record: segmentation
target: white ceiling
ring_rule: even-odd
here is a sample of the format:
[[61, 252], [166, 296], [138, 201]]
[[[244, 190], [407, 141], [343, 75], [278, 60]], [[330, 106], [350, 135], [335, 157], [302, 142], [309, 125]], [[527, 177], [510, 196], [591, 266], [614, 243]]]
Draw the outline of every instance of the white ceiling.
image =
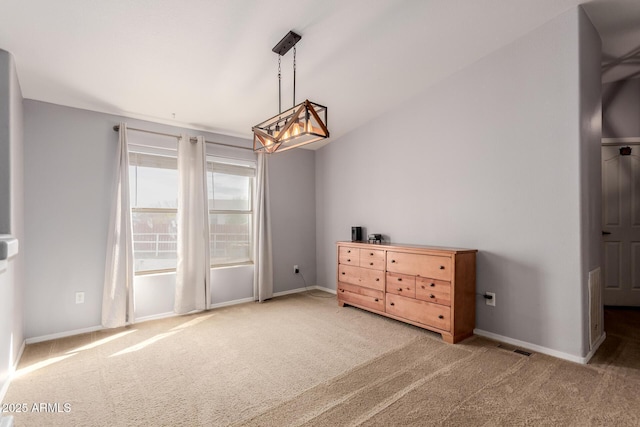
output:
[[[297, 46], [297, 103], [306, 98], [329, 107], [329, 126], [333, 139], [375, 118], [451, 74], [463, 68], [539, 26], [585, 0], [126, 0], [1, 0], [0, 5], [0, 47], [14, 55], [24, 98], [246, 137], [251, 135], [250, 127], [277, 113], [277, 55], [270, 50], [290, 29], [303, 35]], [[604, 58], [619, 57], [640, 47], [640, 0], [595, 0], [584, 6], [603, 38]], [[283, 109], [292, 105], [292, 54], [283, 56]], [[626, 65], [604, 75], [604, 79], [615, 80], [632, 73]]]

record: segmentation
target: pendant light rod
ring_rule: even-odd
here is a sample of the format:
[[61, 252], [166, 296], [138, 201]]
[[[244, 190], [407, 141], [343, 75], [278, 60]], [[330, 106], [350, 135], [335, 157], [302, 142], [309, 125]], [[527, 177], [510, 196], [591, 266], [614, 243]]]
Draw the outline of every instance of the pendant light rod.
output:
[[301, 36], [293, 31], [289, 31], [273, 48], [272, 51], [278, 54], [278, 67], [279, 105], [278, 112], [282, 113], [281, 98], [281, 58], [292, 48], [294, 49], [293, 68], [293, 106], [295, 106], [296, 69], [296, 50], [295, 46], [300, 39], [301, 41]]
[[278, 93], [279, 91], [278, 100], [279, 105], [278, 110], [280, 114], [282, 112], [281, 101], [281, 55], [279, 55], [278, 60]]

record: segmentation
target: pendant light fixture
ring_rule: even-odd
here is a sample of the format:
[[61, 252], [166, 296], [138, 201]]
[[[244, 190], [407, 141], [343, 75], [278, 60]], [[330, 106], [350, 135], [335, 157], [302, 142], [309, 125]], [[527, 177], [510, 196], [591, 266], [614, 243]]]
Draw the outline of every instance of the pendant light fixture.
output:
[[[296, 60], [296, 43], [302, 38], [291, 30], [272, 50], [278, 55], [279, 113], [267, 120], [252, 127], [253, 136], [253, 152], [261, 152], [272, 153], [284, 151], [328, 138], [329, 134], [327, 127], [327, 107], [306, 100], [298, 105], [295, 104]], [[282, 112], [281, 99], [281, 71], [280, 67], [281, 57], [287, 53], [293, 47], [293, 107]]]

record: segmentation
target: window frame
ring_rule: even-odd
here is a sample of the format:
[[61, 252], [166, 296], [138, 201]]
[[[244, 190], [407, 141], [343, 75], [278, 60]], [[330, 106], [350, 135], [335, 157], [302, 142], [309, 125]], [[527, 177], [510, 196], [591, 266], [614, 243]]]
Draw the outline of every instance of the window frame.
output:
[[[247, 260], [233, 262], [215, 263], [210, 253], [210, 268], [220, 268], [233, 266], [254, 265], [254, 254], [253, 247], [255, 238], [254, 234], [255, 206], [255, 193], [257, 166], [255, 160], [225, 157], [208, 154], [205, 159], [207, 173], [216, 173], [214, 164], [218, 163], [232, 168], [241, 168], [251, 172], [245, 175], [237, 174], [235, 176], [245, 176], [249, 178], [249, 186], [248, 190], [249, 202], [248, 209], [208, 209], [209, 226], [211, 227], [211, 215], [219, 214], [224, 215], [232, 215], [236, 214], [249, 215], [249, 232], [248, 241], [249, 251]], [[136, 179], [136, 199], [138, 196], [137, 179], [138, 167], [155, 167], [153, 166], [146, 166], [138, 163], [132, 164], [132, 155], [136, 155], [171, 158], [177, 162], [177, 150], [161, 148], [154, 149], [150, 147], [139, 146], [143, 149], [132, 148], [137, 144], [130, 144], [130, 154], [129, 167], [135, 166]], [[148, 207], [136, 207], [131, 203], [131, 212], [132, 220], [135, 213], [167, 214], [175, 215], [177, 220], [178, 208]], [[134, 276], [144, 276], [158, 274], [175, 273], [177, 269], [177, 267], [138, 271], [134, 271]], [[161, 150], [172, 151], [176, 154], [167, 154]], [[213, 185], [213, 175], [211, 181], [207, 180], [207, 185]], [[235, 174], [226, 172], [227, 176]], [[217, 173], [225, 173], [223, 170]], [[135, 261], [135, 249], [134, 251], [134, 263]]]
[[[177, 220], [178, 208], [165, 208], [159, 207], [155, 208], [143, 207], [134, 207], [132, 202], [129, 210], [131, 210], [132, 228], [132, 239], [134, 263], [134, 270], [135, 270], [135, 243], [133, 229], [133, 214], [138, 213], [167, 214], [171, 214], [175, 215]], [[155, 152], [148, 152], [145, 150], [139, 150], [130, 148], [129, 159], [129, 167], [134, 166], [136, 167], [136, 174], [138, 173], [137, 167], [149, 167], [154, 168], [151, 166], [145, 166], [138, 164], [132, 164], [132, 157], [137, 156], [141, 156], [164, 157], [176, 160], [176, 169], [168, 168], [168, 169], [176, 171], [176, 177], [177, 179], [177, 157], [174, 155], [168, 155]], [[142, 276], [175, 272], [177, 269], [177, 264], [175, 268], [167, 268], [139, 271], [134, 271], [134, 277], [135, 276]], [[136, 199], [137, 199], [139, 191], [137, 187], [138, 179], [136, 175]], [[158, 169], [163, 169], [160, 167], [155, 167]], [[131, 176], [129, 180], [131, 186]]]
[[[248, 176], [250, 178], [249, 183], [249, 206], [247, 210], [209, 209], [208, 211], [209, 219], [212, 214], [232, 215], [235, 214], [248, 214], [250, 219], [249, 238], [249, 253], [248, 260], [244, 261], [231, 262], [227, 263], [214, 263], [212, 255], [210, 253], [210, 268], [217, 268], [246, 265], [254, 265], [254, 257], [253, 248], [255, 236], [254, 235], [254, 214], [256, 170], [256, 166], [255, 161], [236, 159], [232, 159], [223, 157], [208, 155], [206, 159], [207, 168], [207, 172], [215, 173], [214, 167], [214, 163], [229, 165], [238, 168], [245, 168], [252, 171], [252, 175]], [[211, 169], [208, 168], [211, 163]], [[231, 172], [227, 175], [233, 175]], [[211, 228], [211, 221], [209, 225]], [[211, 235], [211, 229], [209, 234]]]

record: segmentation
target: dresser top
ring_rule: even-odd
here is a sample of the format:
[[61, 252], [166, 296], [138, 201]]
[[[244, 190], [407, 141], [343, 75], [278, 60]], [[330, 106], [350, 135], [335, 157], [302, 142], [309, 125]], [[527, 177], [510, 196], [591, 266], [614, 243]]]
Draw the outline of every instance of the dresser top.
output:
[[367, 241], [338, 241], [337, 246], [347, 246], [372, 249], [370, 248], [391, 249], [398, 250], [417, 249], [424, 251], [432, 251], [445, 252], [453, 254], [464, 253], [475, 253], [479, 251], [475, 249], [442, 247], [423, 245], [384, 242], [377, 244], [368, 243]]

